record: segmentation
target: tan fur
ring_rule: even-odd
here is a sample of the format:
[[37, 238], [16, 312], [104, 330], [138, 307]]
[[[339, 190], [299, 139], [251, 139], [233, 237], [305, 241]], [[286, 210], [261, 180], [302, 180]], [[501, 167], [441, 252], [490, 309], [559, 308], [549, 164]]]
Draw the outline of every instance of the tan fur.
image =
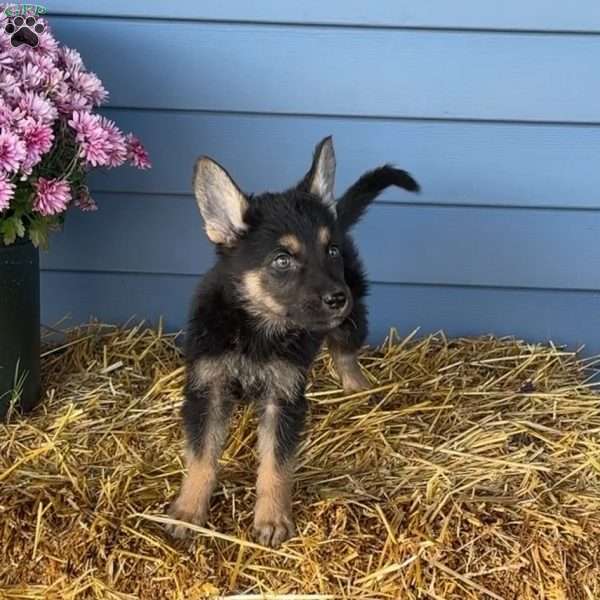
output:
[[[199, 385], [201, 378], [215, 376], [210, 378], [210, 410], [206, 425], [207, 429], [203, 445], [194, 452], [188, 448], [186, 455], [186, 466], [187, 470], [179, 496], [170, 508], [169, 513], [172, 518], [202, 526], [207, 516], [210, 500], [217, 481], [218, 461], [225, 443], [227, 430], [227, 420], [223, 412], [221, 393], [222, 373], [204, 362], [197, 361], [195, 373]], [[183, 525], [172, 525], [167, 528], [174, 537], [184, 537], [191, 531]]]
[[331, 348], [331, 353], [336, 370], [341, 379], [343, 389], [347, 393], [352, 393], [362, 391], [369, 388], [369, 382], [363, 374], [358, 363], [356, 354], [346, 354]]
[[[187, 462], [187, 474], [184, 479], [180, 494], [169, 510], [170, 516], [175, 519], [198, 525], [203, 525], [207, 515], [210, 499], [216, 483], [217, 469], [216, 453], [210, 450], [199, 458], [189, 452]], [[170, 525], [169, 529], [172, 536], [180, 538], [185, 536], [191, 531], [183, 525]]]
[[279, 465], [275, 455], [275, 426], [278, 410], [276, 406], [270, 404], [265, 410], [259, 431], [258, 451], [260, 460], [257, 479], [257, 496], [254, 519], [254, 526], [257, 537], [261, 544], [268, 546], [277, 546], [290, 537], [294, 535], [295, 531], [292, 514], [290, 465]]
[[319, 241], [325, 248], [329, 245], [331, 238], [331, 234], [330, 230], [326, 227], [322, 227], [319, 229], [318, 236]]
[[290, 251], [291, 254], [296, 255], [300, 254], [303, 249], [303, 244], [296, 235], [292, 234], [286, 234], [279, 239], [279, 244], [283, 247]]
[[286, 308], [276, 301], [267, 291], [262, 283], [260, 270], [254, 270], [246, 273], [243, 277], [243, 285], [245, 289], [245, 294], [246, 298], [252, 305], [261, 307], [278, 317], [284, 317]]
[[247, 272], [243, 277], [239, 288], [241, 297], [244, 299], [248, 311], [257, 318], [259, 323], [267, 334], [273, 334], [284, 331], [288, 325], [288, 321], [286, 315], [286, 308], [270, 295], [263, 285], [261, 277], [261, 272], [259, 269]]

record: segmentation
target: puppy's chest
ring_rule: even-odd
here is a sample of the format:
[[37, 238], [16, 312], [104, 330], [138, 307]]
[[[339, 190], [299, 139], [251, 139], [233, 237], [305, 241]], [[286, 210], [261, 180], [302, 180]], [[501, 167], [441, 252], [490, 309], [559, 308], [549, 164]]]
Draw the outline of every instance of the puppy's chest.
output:
[[245, 397], [274, 395], [287, 398], [291, 397], [303, 387], [304, 381], [304, 373], [301, 368], [285, 360], [277, 358], [266, 360], [257, 360], [239, 353], [229, 352], [217, 357], [204, 356], [197, 359], [193, 366], [193, 375], [198, 385], [207, 386], [218, 386], [238, 390], [241, 395]]

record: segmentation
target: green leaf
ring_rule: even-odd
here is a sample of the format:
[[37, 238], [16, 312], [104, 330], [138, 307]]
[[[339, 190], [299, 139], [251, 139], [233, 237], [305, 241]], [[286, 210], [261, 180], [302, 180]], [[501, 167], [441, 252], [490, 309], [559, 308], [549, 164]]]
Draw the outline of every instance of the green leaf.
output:
[[14, 215], [3, 220], [0, 224], [0, 234], [2, 235], [4, 244], [8, 245], [12, 244], [16, 241], [17, 237], [21, 238], [24, 236], [25, 230], [23, 223], [20, 217], [16, 215]]
[[34, 246], [46, 250], [48, 247], [48, 224], [42, 219], [37, 218], [32, 220], [29, 229], [29, 236]]

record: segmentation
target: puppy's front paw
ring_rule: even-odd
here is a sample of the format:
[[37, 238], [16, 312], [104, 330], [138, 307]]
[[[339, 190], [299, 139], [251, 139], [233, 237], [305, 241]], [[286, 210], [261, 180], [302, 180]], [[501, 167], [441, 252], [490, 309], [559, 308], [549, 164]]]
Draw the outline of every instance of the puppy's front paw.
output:
[[333, 350], [332, 357], [338, 374], [341, 380], [343, 389], [346, 394], [350, 394], [360, 392], [370, 388], [370, 383], [362, 372], [356, 354], [351, 354]]
[[261, 545], [275, 548], [285, 541], [294, 536], [296, 531], [291, 512], [270, 506], [269, 503], [262, 503], [258, 501], [255, 511], [254, 528], [254, 533], [257, 540]]
[[[206, 510], [190, 510], [180, 505], [179, 500], [175, 500], [170, 507], [168, 513], [170, 518], [200, 526], [204, 525], [206, 518]], [[194, 532], [193, 530], [183, 525], [175, 524], [167, 524], [166, 527], [167, 532], [174, 538], [181, 539], [192, 536]]]
[[370, 384], [366, 377], [363, 374], [357, 364], [355, 369], [350, 372], [342, 373], [342, 384], [345, 394], [351, 394], [361, 392], [370, 388]]

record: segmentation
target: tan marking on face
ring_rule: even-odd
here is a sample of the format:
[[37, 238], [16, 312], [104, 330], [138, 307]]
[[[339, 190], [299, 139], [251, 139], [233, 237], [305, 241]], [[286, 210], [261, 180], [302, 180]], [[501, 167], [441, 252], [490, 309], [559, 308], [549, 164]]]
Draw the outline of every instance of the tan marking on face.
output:
[[363, 374], [360, 368], [356, 354], [343, 353], [331, 348], [331, 353], [337, 373], [340, 377], [344, 391], [347, 393], [353, 393], [362, 391], [369, 388], [369, 382]]
[[328, 246], [331, 240], [331, 234], [330, 229], [324, 226], [319, 229], [318, 236], [319, 241], [324, 247]]
[[296, 235], [292, 234], [286, 234], [279, 239], [279, 244], [283, 247], [290, 251], [291, 254], [296, 255], [300, 254], [303, 248], [303, 244]]
[[244, 295], [249, 303], [260, 311], [261, 307], [276, 316], [283, 317], [286, 311], [284, 306], [283, 306], [269, 294], [263, 285], [260, 270], [253, 270], [244, 274], [243, 279]]

